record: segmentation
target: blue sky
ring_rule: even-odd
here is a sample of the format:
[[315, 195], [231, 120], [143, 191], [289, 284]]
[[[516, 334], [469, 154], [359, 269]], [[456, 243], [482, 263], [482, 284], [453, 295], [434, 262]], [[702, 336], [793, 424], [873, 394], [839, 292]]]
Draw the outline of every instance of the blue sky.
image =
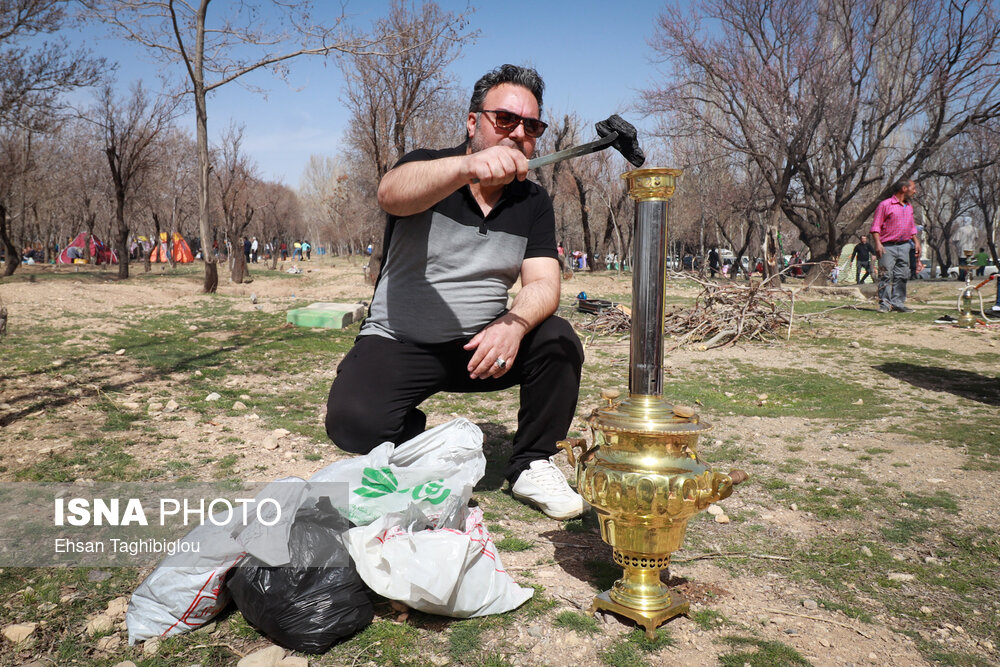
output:
[[[657, 78], [647, 41], [653, 34], [655, 21], [666, 0], [631, 0], [615, 3], [580, 0], [494, 0], [475, 4], [470, 27], [481, 31], [479, 41], [467, 47], [452, 69], [462, 91], [471, 91], [472, 84], [486, 71], [506, 62], [534, 65], [546, 81], [546, 111], [561, 114], [575, 111], [588, 125], [617, 112], [643, 131], [642, 119], [628, 109], [640, 90]], [[310, 154], [332, 155], [337, 152], [349, 115], [340, 100], [342, 81], [336, 61], [307, 57], [292, 61], [289, 84], [266, 73], [251, 78], [252, 84], [268, 91], [266, 97], [229, 83], [209, 98], [209, 127], [213, 141], [231, 119], [246, 125], [245, 148], [257, 161], [263, 176], [296, 187]], [[142, 50], [123, 41], [103, 38], [104, 29], [89, 28], [86, 42], [93, 51], [120, 63], [119, 86], [123, 88], [140, 77], [148, 87], [157, 87], [156, 71], [160, 68]], [[355, 26], [368, 29], [372, 18], [387, 13], [388, 0], [352, 0], [345, 8]], [[340, 3], [335, 0], [317, 0], [315, 17], [338, 13]], [[465, 1], [439, 0], [443, 9], [459, 12], [466, 7]], [[231, 0], [215, 0], [209, 11], [222, 11]], [[193, 113], [179, 121], [193, 133]]]

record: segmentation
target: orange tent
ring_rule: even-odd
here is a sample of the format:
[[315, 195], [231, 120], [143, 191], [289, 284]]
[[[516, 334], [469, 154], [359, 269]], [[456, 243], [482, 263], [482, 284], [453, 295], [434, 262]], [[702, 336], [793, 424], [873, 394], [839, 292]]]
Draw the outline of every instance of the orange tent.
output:
[[[194, 261], [193, 255], [187, 243], [178, 232], [174, 232], [172, 238], [172, 248], [169, 249], [171, 255], [176, 263], [189, 263]], [[150, 255], [150, 261], [155, 262], [168, 262], [168, 243], [166, 232], [161, 232], [160, 237], [160, 243], [154, 247]]]

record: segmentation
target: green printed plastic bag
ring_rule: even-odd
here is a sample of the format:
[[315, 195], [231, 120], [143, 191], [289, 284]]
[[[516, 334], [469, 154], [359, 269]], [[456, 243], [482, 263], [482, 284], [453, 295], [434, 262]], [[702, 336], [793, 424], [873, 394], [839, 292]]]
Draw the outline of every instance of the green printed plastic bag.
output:
[[479, 428], [464, 418], [459, 418], [430, 430], [397, 446], [389, 442], [383, 443], [367, 454], [336, 462], [320, 470], [310, 478], [310, 482], [347, 482], [350, 488], [348, 518], [357, 525], [366, 525], [387, 513], [404, 511], [414, 503], [424, 512], [431, 513], [449, 497], [457, 496], [467, 503], [475, 485], [484, 475], [486, 462], [482, 449], [483, 435]]

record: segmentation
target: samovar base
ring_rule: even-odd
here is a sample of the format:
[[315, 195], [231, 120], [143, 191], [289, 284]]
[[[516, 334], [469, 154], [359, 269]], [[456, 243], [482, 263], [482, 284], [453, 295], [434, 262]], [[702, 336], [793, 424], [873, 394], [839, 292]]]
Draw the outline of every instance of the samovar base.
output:
[[689, 611], [689, 602], [681, 595], [672, 592], [667, 606], [656, 609], [642, 610], [625, 606], [611, 599], [609, 591], [605, 591], [594, 598], [590, 610], [591, 614], [601, 611], [608, 611], [630, 619], [645, 628], [645, 633], [648, 639], [655, 640], [657, 636], [656, 629], [668, 620], [678, 615], [685, 614]]

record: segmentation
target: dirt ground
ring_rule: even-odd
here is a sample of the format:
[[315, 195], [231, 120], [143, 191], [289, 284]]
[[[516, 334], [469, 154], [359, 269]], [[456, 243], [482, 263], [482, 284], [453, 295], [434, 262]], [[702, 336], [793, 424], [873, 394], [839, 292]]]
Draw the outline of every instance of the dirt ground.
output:
[[[666, 625], [677, 642], [651, 657], [653, 664], [716, 665], [728, 648], [717, 640], [735, 628], [751, 629], [760, 638], [793, 647], [813, 665], [933, 665], [917, 648], [913, 636], [896, 630], [903, 625], [873, 599], [870, 623], [822, 605], [823, 590], [766, 570], [766, 564], [786, 558], [784, 553], [750, 554], [763, 568], [737, 574], [718, 564], [714, 543], [728, 544], [727, 536], [741, 523], [771, 538], [804, 542], [817, 535], [850, 534], [850, 523], [828, 521], [773, 499], [765, 488], [751, 485], [720, 504], [731, 521], [692, 521], [688, 538], [700, 547], [676, 553], [671, 575], [692, 600], [692, 613], [711, 608], [726, 617], [727, 628], [704, 629], [688, 617], [678, 617]], [[341, 455], [329, 442], [296, 434], [279, 434], [249, 406], [245, 414], [220, 414], [207, 423], [184, 405], [168, 413], [161, 409], [190, 377], [186, 372], [153, 378], [95, 337], [93, 354], [86, 367], [62, 368], [46, 375], [50, 400], [42, 407], [30, 397], [40, 391], [36, 381], [22, 373], [0, 376], [0, 451], [4, 457], [0, 482], [70, 446], [61, 434], [72, 423], [78, 436], [97, 429], [73, 417], [95, 397], [86, 385], [111, 376], [120, 389], [115, 401], [142, 413], [157, 435], [143, 453], [153, 462], [208, 455], [241, 454], [234, 473], [274, 479], [289, 475], [307, 477]], [[958, 524], [994, 523], [1000, 512], [996, 473], [966, 468], [960, 452], [946, 443], [922, 444], [916, 461], [910, 437], [879, 422], [852, 426], [834, 420], [784, 416], [702, 415], [714, 428], [703, 442], [702, 456], [726, 470], [729, 462], [713, 458], [712, 450], [726, 442], [745, 443], [753, 459], [775, 465], [793, 456], [809, 465], [856, 466], [877, 482], [932, 493], [943, 490], [958, 500]], [[108, 332], [129, 327], [128, 319], [109, 317], [125, 306], [141, 304], [148, 310], [181, 311], [214, 298], [197, 292], [197, 276], [123, 282], [62, 279], [29, 281], [30, 269], [39, 274], [53, 270], [47, 267], [23, 267], [12, 281], [0, 283], [0, 298], [9, 311], [11, 336], [40, 320], [53, 329], [77, 331], [70, 341], [86, 345], [93, 330]], [[598, 554], [610, 557], [610, 551], [595, 534], [569, 533], [539, 514], [531, 522], [505, 521], [513, 532], [533, 536], [535, 549], [501, 554], [506, 568], [519, 580], [539, 584], [566, 609], [586, 611], [595, 589], [581, 562]], [[302, 279], [269, 277], [262, 270], [250, 285], [221, 284], [219, 292], [234, 299], [234, 309], [275, 313], [317, 301], [362, 302], [372, 293], [361, 279], [361, 261], [301, 263]], [[847, 337], [861, 354], [916, 344], [960, 359], [1000, 353], [1000, 328], [968, 332], [913, 323], [896, 314], [892, 326], [862, 327], [846, 333], [842, 324], [815, 321], [807, 335]], [[609, 639], [631, 632], [632, 624], [609, 614], [600, 614], [600, 635], [591, 636], [543, 623], [515, 627], [491, 641], [510, 642], [522, 648], [511, 664], [567, 666], [599, 664]], [[744, 345], [716, 350], [678, 349], [667, 357], [669, 382], [682, 382], [685, 372], [712, 364], [723, 370], [735, 362], [761, 368], [830, 371], [844, 360], [809, 354], [810, 348]], [[277, 378], [245, 368], [223, 383], [244, 390], [248, 399], [258, 391], [287, 391], [316, 380], [333, 380], [338, 358], [327, 364]], [[990, 641], [970, 635], [942, 618], [923, 623], [927, 635], [988, 664], [1000, 664], [1000, 655]], [[562, 304], [568, 307], [581, 290], [592, 297], [620, 299], [629, 292], [628, 279], [616, 275], [576, 276], [562, 284]], [[609, 337], [591, 341], [585, 371], [607, 377], [608, 365], [626, 384], [628, 341]], [[958, 283], [911, 284], [910, 303], [920, 312], [952, 312]], [[856, 288], [799, 293], [801, 302], [816, 298], [873, 309]], [[917, 403], [926, 390], [890, 377], [880, 377], [880, 390]], [[942, 420], [962, 405], [961, 395], [937, 392]], [[928, 558], [927, 549], [898, 548], [893, 555], [900, 562]], [[514, 429], [516, 404], [508, 403], [492, 421]], [[672, 280], [667, 296], [692, 297], [698, 290]], [[190, 334], [225, 342], [227, 332], [201, 331], [193, 321]], [[110, 664], [130, 657], [123, 644], [104, 653]], [[858, 452], [874, 445], [887, 451], [861, 463]], [[583, 418], [598, 405], [580, 403], [578, 428], [585, 433]], [[453, 414], [431, 411], [429, 426], [449, 421]], [[321, 423], [326, 397], [318, 394], [314, 402], [316, 419]], [[972, 612], [997, 618], [997, 606]], [[736, 466], [757, 474], [753, 461]], [[908, 595], [921, 596], [915, 583]], [[243, 647], [249, 653], [265, 644]], [[560, 465], [572, 480], [567, 462]]]

